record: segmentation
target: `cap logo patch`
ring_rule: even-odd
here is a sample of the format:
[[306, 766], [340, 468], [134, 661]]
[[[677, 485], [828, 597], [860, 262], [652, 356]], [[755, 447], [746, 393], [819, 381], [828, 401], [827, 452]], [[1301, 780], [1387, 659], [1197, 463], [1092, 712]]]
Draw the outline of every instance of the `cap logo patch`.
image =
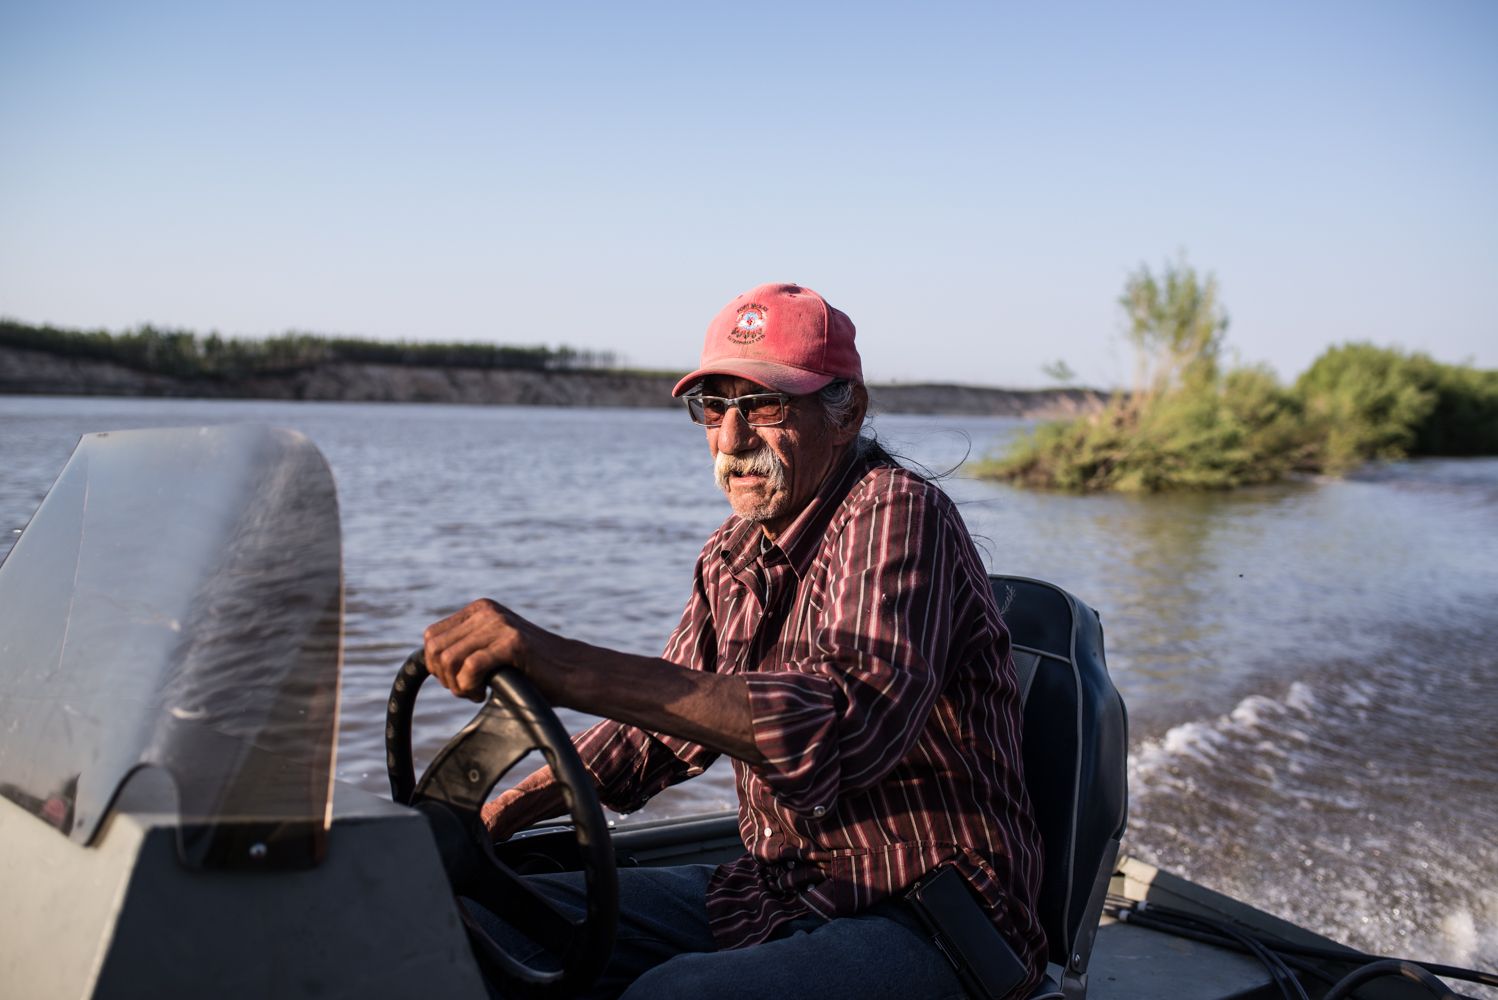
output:
[[727, 332], [728, 339], [739, 344], [751, 344], [763, 340], [765, 335], [765, 308], [756, 304], [749, 304], [739, 310], [737, 323]]

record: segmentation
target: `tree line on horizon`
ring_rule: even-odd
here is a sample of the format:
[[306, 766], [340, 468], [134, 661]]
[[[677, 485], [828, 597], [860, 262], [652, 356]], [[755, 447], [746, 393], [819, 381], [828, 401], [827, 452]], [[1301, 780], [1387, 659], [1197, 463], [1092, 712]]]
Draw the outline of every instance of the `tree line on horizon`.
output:
[[234, 380], [291, 374], [331, 362], [377, 363], [416, 366], [553, 371], [600, 370], [617, 368], [616, 354], [561, 347], [502, 345], [498, 344], [389, 342], [292, 332], [265, 338], [221, 337], [216, 331], [202, 337], [190, 330], [160, 328], [147, 324], [115, 334], [103, 329], [90, 331], [31, 325], [0, 318], [0, 345], [111, 362], [143, 372], [182, 379]]
[[1424, 354], [1355, 341], [1329, 347], [1291, 385], [1284, 385], [1267, 365], [1224, 365], [1222, 358], [1227, 322], [1213, 274], [1201, 279], [1183, 259], [1167, 263], [1158, 277], [1145, 265], [1129, 276], [1120, 299], [1136, 361], [1132, 390], [1115, 393], [1101, 412], [1044, 424], [1011, 440], [1005, 453], [979, 463], [976, 474], [1025, 486], [1083, 492], [1218, 489], [1275, 481], [1296, 473], [1340, 475], [1365, 462], [1419, 456], [1498, 455], [1498, 371], [1441, 363]]

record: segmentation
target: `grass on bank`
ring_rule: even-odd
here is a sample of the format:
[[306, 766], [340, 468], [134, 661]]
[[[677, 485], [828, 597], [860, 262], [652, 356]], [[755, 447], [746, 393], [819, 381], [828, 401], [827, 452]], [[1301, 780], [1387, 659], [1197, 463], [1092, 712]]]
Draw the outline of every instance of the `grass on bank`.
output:
[[188, 330], [161, 329], [147, 324], [115, 335], [105, 330], [85, 331], [33, 326], [0, 318], [0, 346], [43, 351], [59, 355], [109, 361], [143, 372], [183, 379], [239, 379], [289, 374], [331, 362], [354, 362], [422, 366], [553, 371], [614, 369], [617, 357], [611, 352], [581, 351], [566, 347], [496, 345], [492, 344], [383, 342], [350, 338], [331, 338], [295, 332], [268, 338], [224, 338], [214, 332], [203, 338]]
[[1116, 394], [1101, 413], [1045, 424], [1014, 440], [1005, 454], [978, 464], [977, 475], [1033, 487], [1080, 491], [1152, 491], [1224, 488], [1275, 481], [1293, 472], [1338, 474], [1369, 460], [1421, 455], [1498, 455], [1498, 372], [1438, 363], [1426, 355], [1355, 342], [1329, 348], [1292, 385], [1284, 386], [1267, 366], [1223, 366], [1221, 355], [1227, 324], [1212, 275], [1201, 280], [1185, 262], [1167, 265], [1158, 279], [1145, 266], [1129, 278], [1120, 301], [1129, 319], [1128, 336], [1137, 353], [1134, 390]]

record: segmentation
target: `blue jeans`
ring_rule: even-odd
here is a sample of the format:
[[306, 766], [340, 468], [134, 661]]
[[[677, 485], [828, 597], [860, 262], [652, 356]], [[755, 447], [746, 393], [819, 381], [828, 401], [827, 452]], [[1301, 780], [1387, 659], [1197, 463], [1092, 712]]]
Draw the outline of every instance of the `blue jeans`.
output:
[[[793, 922], [773, 940], [740, 949], [719, 952], [714, 944], [706, 911], [706, 891], [714, 866], [693, 865], [667, 868], [619, 869], [620, 915], [617, 939], [610, 965], [586, 996], [587, 1000], [704, 1000], [967, 1000], [954, 970], [901, 903], [889, 900], [856, 915], [826, 922], [814, 917]], [[486, 911], [471, 904], [470, 909], [499, 944], [518, 959], [537, 968], [547, 968], [546, 956], [535, 944]], [[563, 908], [581, 917], [586, 893], [581, 872], [527, 877]]]

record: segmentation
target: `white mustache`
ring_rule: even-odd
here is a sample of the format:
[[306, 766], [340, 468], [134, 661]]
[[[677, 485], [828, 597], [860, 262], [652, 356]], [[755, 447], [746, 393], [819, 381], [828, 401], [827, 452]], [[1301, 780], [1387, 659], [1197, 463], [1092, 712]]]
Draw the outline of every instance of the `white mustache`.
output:
[[730, 477], [734, 475], [759, 475], [767, 478], [771, 493], [783, 489], [785, 485], [785, 466], [770, 447], [762, 447], [748, 453], [733, 455], [721, 452], [715, 458], [715, 479], [721, 491], [728, 492]]

